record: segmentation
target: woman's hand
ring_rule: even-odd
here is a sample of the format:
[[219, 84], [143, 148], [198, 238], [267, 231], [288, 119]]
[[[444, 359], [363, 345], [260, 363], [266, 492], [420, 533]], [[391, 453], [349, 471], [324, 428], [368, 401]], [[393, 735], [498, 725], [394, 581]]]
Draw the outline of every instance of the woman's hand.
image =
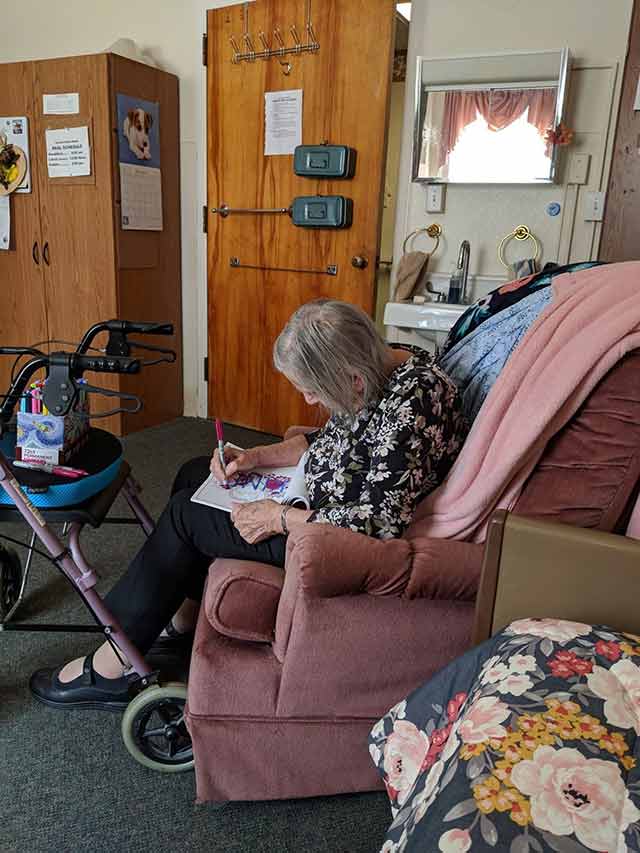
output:
[[243, 539], [250, 544], [258, 543], [276, 534], [283, 533], [280, 519], [281, 505], [275, 501], [267, 499], [250, 502], [232, 502], [231, 520]]
[[221, 483], [230, 480], [238, 471], [249, 471], [261, 466], [256, 452], [257, 448], [253, 448], [244, 450], [227, 445], [224, 451], [225, 461], [226, 465], [223, 469], [218, 452], [216, 449], [211, 457], [210, 469], [217, 481]]

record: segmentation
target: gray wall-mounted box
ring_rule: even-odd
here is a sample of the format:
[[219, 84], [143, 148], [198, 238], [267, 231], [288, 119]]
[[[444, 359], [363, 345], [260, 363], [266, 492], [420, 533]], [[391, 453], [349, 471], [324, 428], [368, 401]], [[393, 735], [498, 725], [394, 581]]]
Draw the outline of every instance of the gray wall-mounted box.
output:
[[315, 178], [336, 179], [345, 179], [353, 177], [355, 172], [356, 156], [355, 149], [340, 145], [300, 145], [295, 148], [294, 155], [294, 171], [296, 175]]
[[349, 227], [352, 223], [353, 201], [343, 196], [303, 196], [294, 198], [291, 208], [291, 215], [293, 223], [300, 227], [334, 229]]

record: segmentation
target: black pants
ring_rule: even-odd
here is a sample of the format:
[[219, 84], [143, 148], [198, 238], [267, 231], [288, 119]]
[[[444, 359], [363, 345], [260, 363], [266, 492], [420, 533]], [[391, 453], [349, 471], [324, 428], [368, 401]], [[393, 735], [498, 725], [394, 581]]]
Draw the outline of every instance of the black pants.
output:
[[248, 544], [240, 535], [232, 523], [228, 512], [191, 502], [190, 497], [209, 474], [209, 457], [201, 457], [186, 463], [175, 478], [170, 501], [160, 517], [155, 530], [138, 553], [123, 576], [106, 597], [105, 601], [128, 635], [143, 654], [147, 652], [186, 597], [200, 600], [210, 562], [217, 557], [244, 559], [284, 567], [286, 539], [280, 534], [257, 544]]

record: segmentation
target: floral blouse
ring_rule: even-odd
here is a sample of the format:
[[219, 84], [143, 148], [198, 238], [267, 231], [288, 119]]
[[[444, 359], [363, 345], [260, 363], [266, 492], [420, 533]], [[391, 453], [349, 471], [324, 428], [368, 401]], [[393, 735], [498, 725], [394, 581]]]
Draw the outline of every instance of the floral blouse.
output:
[[417, 503], [443, 481], [460, 451], [467, 429], [458, 392], [454, 383], [435, 365], [431, 354], [416, 347], [403, 346], [412, 356], [391, 373], [378, 400], [359, 411], [354, 418], [333, 415], [321, 430], [306, 435], [310, 445], [305, 465], [305, 479], [311, 507], [315, 512], [310, 521], [330, 523], [382, 539], [398, 537], [411, 520]]

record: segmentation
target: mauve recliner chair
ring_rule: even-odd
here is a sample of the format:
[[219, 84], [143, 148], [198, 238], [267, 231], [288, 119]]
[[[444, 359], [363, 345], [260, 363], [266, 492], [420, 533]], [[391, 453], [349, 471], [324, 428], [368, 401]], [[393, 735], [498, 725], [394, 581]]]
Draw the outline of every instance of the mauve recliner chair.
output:
[[[376, 719], [470, 645], [475, 600], [483, 553], [483, 545], [427, 538], [415, 522], [401, 539], [382, 542], [348, 530], [312, 523], [289, 535], [285, 572], [261, 563], [218, 559], [211, 566], [196, 632], [189, 679], [187, 722], [193, 739], [198, 801], [292, 798], [378, 789], [382, 785], [368, 754], [367, 735]], [[640, 350], [621, 360], [598, 385], [568, 425], [549, 442], [538, 465], [527, 482], [515, 509], [518, 514], [608, 531], [623, 531], [640, 486]]]

